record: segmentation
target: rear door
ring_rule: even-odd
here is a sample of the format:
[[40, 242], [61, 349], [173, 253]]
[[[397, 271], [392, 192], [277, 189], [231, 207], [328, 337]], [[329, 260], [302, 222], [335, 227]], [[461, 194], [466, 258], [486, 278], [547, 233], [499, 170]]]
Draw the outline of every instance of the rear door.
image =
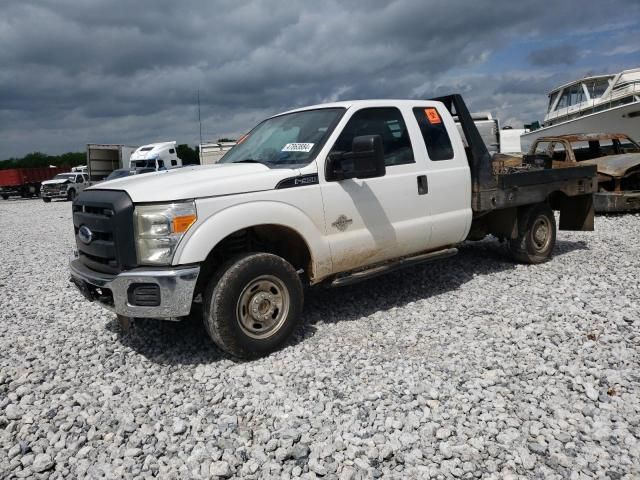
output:
[[419, 139], [414, 144], [414, 151], [417, 156], [425, 159], [425, 174], [428, 180], [427, 210], [432, 228], [428, 249], [435, 249], [459, 243], [465, 239], [471, 224], [472, 215], [471, 202], [471, 176], [464, 146], [453, 119], [439, 102], [435, 102], [414, 105], [411, 109], [411, 120], [408, 125], [413, 137]]
[[426, 171], [424, 154], [414, 148], [414, 140], [407, 126], [412, 113], [410, 108], [398, 108], [391, 105], [358, 109], [345, 115], [345, 125], [329, 152], [350, 152], [354, 137], [365, 135], [378, 135], [382, 138], [385, 155], [386, 173], [384, 177], [365, 179], [351, 179], [327, 182], [324, 178], [324, 172], [319, 172], [325, 212], [326, 229], [332, 254], [333, 268], [335, 272], [347, 271], [362, 266], [424, 250], [429, 246], [431, 233], [427, 191], [422, 189]]

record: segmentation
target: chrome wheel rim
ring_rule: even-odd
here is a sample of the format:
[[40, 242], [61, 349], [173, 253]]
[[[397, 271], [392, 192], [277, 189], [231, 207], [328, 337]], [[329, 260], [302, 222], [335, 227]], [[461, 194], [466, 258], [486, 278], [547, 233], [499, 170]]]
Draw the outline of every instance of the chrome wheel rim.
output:
[[290, 296], [288, 290], [282, 281], [276, 277], [269, 275], [264, 275], [256, 278], [246, 285], [239, 297], [237, 305], [237, 317], [238, 323], [244, 333], [252, 338], [259, 339], [269, 338], [278, 332], [287, 318], [290, 306]]
[[552, 228], [549, 220], [546, 216], [538, 217], [534, 223], [532, 230], [532, 237], [534, 248], [538, 251], [543, 251], [547, 249], [551, 241], [551, 234]]

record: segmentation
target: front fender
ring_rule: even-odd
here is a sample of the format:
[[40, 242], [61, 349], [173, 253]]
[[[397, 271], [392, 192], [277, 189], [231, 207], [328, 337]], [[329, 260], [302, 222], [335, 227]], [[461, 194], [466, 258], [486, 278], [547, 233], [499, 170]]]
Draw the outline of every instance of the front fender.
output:
[[286, 203], [274, 201], [257, 201], [228, 207], [213, 214], [190, 230], [180, 243], [173, 260], [174, 265], [190, 264], [203, 262], [214, 247], [221, 241], [229, 235], [243, 229], [260, 225], [280, 225], [296, 231], [305, 241], [310, 251], [313, 270], [309, 276], [316, 282], [332, 273], [331, 256], [328, 241], [321, 231], [303, 211], [296, 207]]

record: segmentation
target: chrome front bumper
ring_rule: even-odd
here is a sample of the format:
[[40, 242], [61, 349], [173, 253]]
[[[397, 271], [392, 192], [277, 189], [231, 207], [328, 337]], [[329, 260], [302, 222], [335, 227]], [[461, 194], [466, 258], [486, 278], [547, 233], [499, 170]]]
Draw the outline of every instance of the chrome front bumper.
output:
[[[170, 267], [166, 270], [152, 269], [137, 269], [114, 275], [105, 274], [89, 269], [76, 258], [70, 262], [71, 280], [85, 297], [91, 301], [95, 301], [118, 314], [129, 317], [168, 319], [185, 316], [190, 313], [196, 283], [200, 270], [200, 266], [178, 267]], [[141, 306], [130, 303], [130, 290], [140, 284], [149, 285], [157, 285], [159, 290], [159, 301], [157, 306]]]
[[42, 198], [61, 199], [66, 199], [68, 195], [68, 191], [49, 191], [41, 190], [40, 194]]

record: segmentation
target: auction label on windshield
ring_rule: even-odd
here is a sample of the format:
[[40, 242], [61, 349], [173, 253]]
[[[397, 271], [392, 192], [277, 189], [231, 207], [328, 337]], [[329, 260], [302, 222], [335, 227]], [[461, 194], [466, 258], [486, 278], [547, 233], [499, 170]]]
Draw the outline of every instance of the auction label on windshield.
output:
[[282, 149], [283, 152], [303, 152], [307, 153], [311, 151], [315, 143], [287, 143]]

